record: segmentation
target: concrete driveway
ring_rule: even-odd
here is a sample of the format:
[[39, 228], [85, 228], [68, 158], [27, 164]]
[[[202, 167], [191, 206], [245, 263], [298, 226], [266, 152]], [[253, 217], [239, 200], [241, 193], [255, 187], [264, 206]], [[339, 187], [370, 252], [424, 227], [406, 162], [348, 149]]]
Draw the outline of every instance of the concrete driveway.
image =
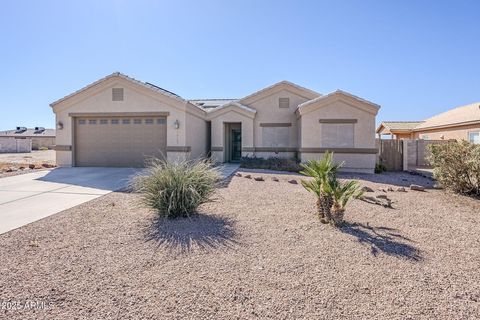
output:
[[135, 174], [140, 169], [126, 168], [58, 168], [53, 170], [42, 171], [10, 177], [0, 178], [0, 234], [4, 233], [30, 223], [91, 200], [124, 187], [131, 176]]

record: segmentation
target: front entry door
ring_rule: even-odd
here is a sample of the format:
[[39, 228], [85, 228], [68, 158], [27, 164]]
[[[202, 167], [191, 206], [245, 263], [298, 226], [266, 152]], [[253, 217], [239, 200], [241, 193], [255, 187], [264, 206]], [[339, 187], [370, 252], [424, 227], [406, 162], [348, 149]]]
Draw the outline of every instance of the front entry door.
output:
[[231, 145], [231, 161], [240, 161], [241, 159], [241, 129], [232, 129], [231, 134], [231, 140], [232, 138]]

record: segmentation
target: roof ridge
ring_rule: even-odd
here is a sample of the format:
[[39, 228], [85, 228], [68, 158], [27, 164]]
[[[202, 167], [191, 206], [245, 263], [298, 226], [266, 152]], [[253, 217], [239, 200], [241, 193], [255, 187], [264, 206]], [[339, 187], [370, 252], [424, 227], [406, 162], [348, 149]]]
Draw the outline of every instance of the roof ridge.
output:
[[72, 93], [65, 96], [55, 101], [50, 104], [51, 107], [72, 97], [80, 93], [101, 83], [111, 78], [115, 77], [119, 77], [142, 86], [161, 93], [174, 99], [179, 100], [183, 102], [188, 102], [180, 96], [174, 93], [150, 83], [141, 81], [120, 72], [116, 71], [85, 86], [77, 90]]

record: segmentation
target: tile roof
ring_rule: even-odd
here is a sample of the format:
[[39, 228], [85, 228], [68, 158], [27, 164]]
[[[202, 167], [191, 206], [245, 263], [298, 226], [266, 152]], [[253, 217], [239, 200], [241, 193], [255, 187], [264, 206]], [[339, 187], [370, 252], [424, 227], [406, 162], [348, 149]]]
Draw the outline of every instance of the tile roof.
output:
[[35, 128], [29, 128], [25, 131], [18, 131], [15, 129], [12, 130], [0, 131], [0, 137], [55, 137], [55, 130], [53, 129], [45, 129], [44, 131], [40, 130], [35, 130]]
[[150, 89], [161, 93], [165, 95], [180, 101], [186, 102], [186, 100], [174, 93], [152, 84], [148, 82], [143, 82], [135, 79], [119, 72], [115, 72], [111, 74], [92, 83], [64, 97], [50, 104], [52, 107], [57, 104], [74, 96], [82, 92], [103, 82], [111, 78], [115, 77], [119, 77], [121, 78]]
[[412, 130], [424, 122], [422, 121], [384, 121], [380, 124], [382, 125], [390, 130]]
[[338, 95], [343, 95], [352, 98], [356, 100], [367, 104], [377, 109], [377, 111], [380, 107], [379, 105], [362, 98], [359, 97], [345, 91], [338, 89], [337, 90], [333, 92], [326, 95], [323, 95], [311, 100], [309, 100], [301, 104], [297, 107], [297, 110], [304, 108], [304, 107], [315, 103], [319, 101], [325, 100], [333, 96]]
[[239, 100], [237, 99], [190, 99], [188, 101], [195, 105], [196, 105], [205, 109], [207, 109], [216, 108], [228, 103], [233, 102]]
[[455, 125], [462, 124], [466, 124], [480, 121], [480, 102], [476, 102], [471, 104], [455, 108], [445, 112], [439, 114], [425, 120], [422, 124], [415, 128], [415, 132], [416, 131], [429, 128], [450, 126]]

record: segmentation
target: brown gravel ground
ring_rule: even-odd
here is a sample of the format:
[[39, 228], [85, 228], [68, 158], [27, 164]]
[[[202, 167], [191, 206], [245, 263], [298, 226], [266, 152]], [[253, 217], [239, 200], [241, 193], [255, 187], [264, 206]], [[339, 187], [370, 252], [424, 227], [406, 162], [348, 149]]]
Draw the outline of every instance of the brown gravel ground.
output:
[[[227, 187], [218, 189], [216, 202], [203, 205], [198, 218], [169, 222], [155, 221], [155, 214], [138, 204], [138, 194], [113, 193], [0, 236], [0, 301], [18, 301], [35, 300], [52, 304], [47, 310], [1, 310], [0, 317], [8, 319], [233, 319], [270, 318], [289, 319], [480, 319], [480, 205], [478, 200], [446, 194], [440, 190], [387, 192], [395, 202], [393, 210], [355, 200], [347, 210], [347, 225], [338, 230], [318, 222], [314, 215], [314, 198], [299, 185], [289, 184], [287, 180], [300, 178], [294, 175], [270, 174], [263, 172], [264, 182], [234, 176]], [[414, 182], [428, 184], [424, 178], [402, 174], [360, 176], [362, 183], [375, 189]], [[272, 176], [280, 177], [280, 182], [271, 181]]]

